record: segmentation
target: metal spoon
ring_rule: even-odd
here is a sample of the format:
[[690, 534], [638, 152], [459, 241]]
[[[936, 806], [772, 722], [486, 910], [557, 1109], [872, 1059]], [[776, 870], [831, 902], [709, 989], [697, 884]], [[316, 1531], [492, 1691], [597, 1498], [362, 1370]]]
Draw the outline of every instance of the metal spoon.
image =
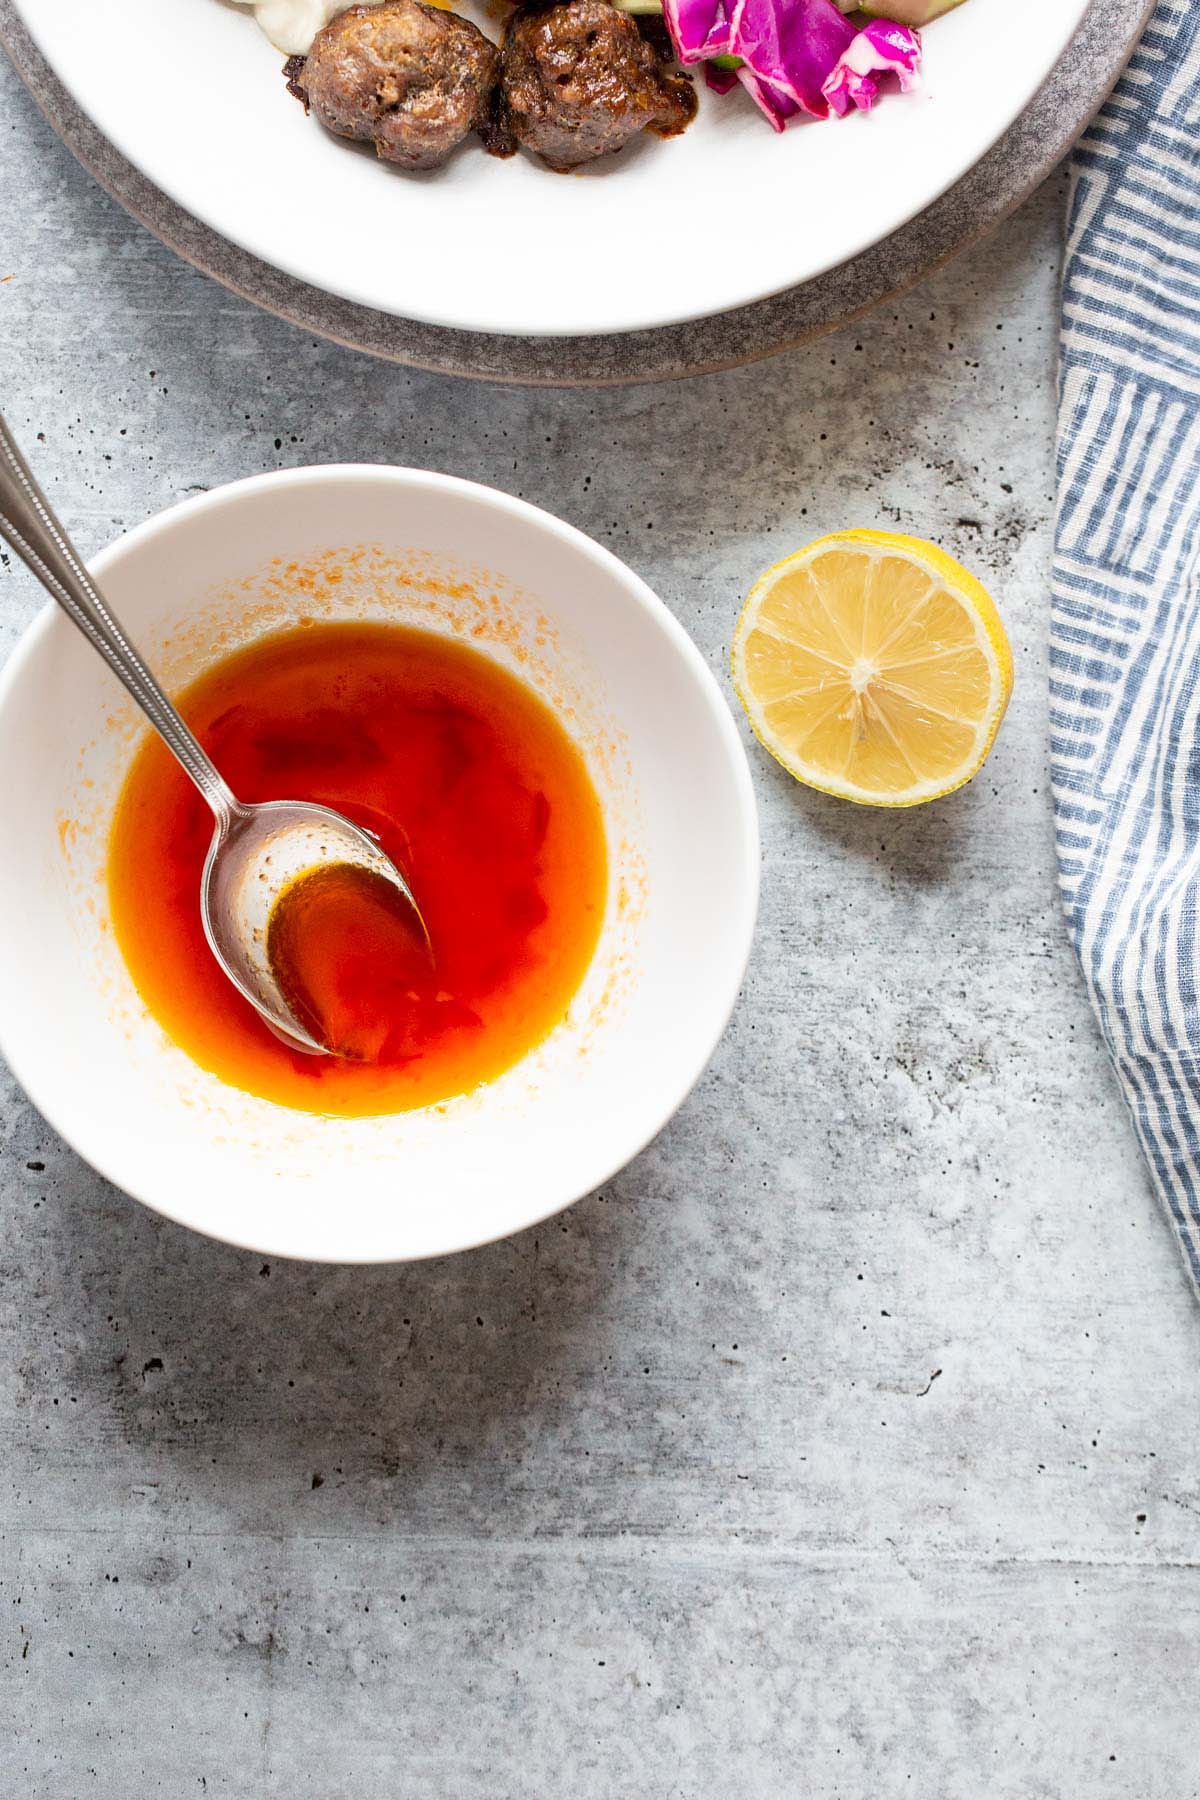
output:
[[0, 415], [0, 532], [118, 677], [205, 799], [217, 821], [201, 877], [200, 905], [204, 931], [213, 954], [232, 983], [289, 1046], [315, 1054], [331, 1053], [302, 1024], [282, 995], [267, 956], [267, 925], [278, 894], [300, 875], [321, 864], [353, 864], [390, 880], [412, 909], [414, 927], [428, 949], [429, 937], [420, 909], [404, 877], [373, 836], [332, 809], [306, 802], [278, 801], [251, 805], [238, 801], [170, 701], [102, 597], [34, 479], [5, 422]]

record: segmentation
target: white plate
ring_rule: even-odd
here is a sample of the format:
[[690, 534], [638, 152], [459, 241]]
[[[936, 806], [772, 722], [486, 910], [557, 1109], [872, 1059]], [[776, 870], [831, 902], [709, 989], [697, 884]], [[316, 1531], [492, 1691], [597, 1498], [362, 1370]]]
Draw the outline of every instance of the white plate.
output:
[[740, 737], [711, 672], [677, 621], [636, 575], [580, 533], [521, 501], [448, 477], [394, 469], [330, 467], [265, 476], [216, 490], [153, 519], [98, 557], [94, 566], [117, 611], [172, 690], [210, 664], [216, 640], [231, 645], [294, 622], [300, 571], [307, 615], [402, 620], [463, 637], [531, 682], [565, 719], [589, 765], [604, 807], [610, 857], [608, 905], [600, 942], [580, 992], [552, 1036], [499, 1079], [443, 1105], [378, 1119], [319, 1118], [229, 1088], [171, 1044], [140, 1002], [112, 936], [104, 869], [112, 808], [142, 728], [135, 708], [68, 620], [52, 606], [29, 629], [0, 680], [0, 835], [9, 849], [0, 861], [0, 1050], [45, 1117], [102, 1174], [171, 1219], [267, 1253], [346, 1262], [412, 1259], [465, 1248], [529, 1226], [604, 1182], [662, 1126], [695, 1082], [723, 1030], [745, 969], [758, 899], [758, 836], [753, 791]]
[[773, 134], [745, 96], [703, 96], [701, 117], [679, 141], [651, 140], [576, 176], [555, 176], [525, 156], [501, 163], [468, 146], [432, 177], [402, 176], [359, 150], [329, 138], [286, 92], [275, 52], [246, 13], [222, 0], [15, 0], [19, 16], [63, 84], [116, 148], [177, 202], [238, 245], [301, 280], [357, 303], [432, 324], [477, 331], [545, 335], [613, 332], [673, 323], [726, 310], [801, 283], [871, 246], [924, 208], [974, 164], [1022, 111], [1054, 65], [1086, 11], [1087, 0], [973, 0], [926, 30], [926, 84], [915, 96], [889, 98], [870, 115]]

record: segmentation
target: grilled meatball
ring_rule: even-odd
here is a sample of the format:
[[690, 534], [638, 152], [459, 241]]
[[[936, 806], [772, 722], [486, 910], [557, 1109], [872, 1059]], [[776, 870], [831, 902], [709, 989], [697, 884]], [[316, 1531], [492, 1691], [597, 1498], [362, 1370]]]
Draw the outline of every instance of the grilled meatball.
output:
[[663, 58], [642, 36], [632, 18], [605, 0], [567, 0], [541, 9], [528, 9], [514, 16], [504, 37], [499, 115], [501, 124], [553, 169], [565, 171], [622, 147], [645, 128], [666, 137], [680, 133], [696, 114], [697, 101], [689, 79], [670, 73]]
[[429, 169], [441, 163], [472, 128], [488, 125], [499, 71], [499, 52], [470, 21], [417, 0], [387, 0], [376, 6], [353, 5], [318, 31], [304, 65], [288, 64], [289, 87], [313, 109], [323, 126], [339, 136], [373, 143], [381, 159], [413, 169]]

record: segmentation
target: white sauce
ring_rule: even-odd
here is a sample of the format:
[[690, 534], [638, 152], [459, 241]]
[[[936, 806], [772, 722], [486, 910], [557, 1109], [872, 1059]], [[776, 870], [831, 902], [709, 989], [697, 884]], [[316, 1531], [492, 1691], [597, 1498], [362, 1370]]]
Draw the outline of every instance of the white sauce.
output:
[[[274, 45], [287, 55], [307, 54], [318, 30], [333, 17], [345, 9], [353, 0], [237, 0], [238, 4], [251, 7], [260, 26]], [[358, 0], [359, 4], [379, 4], [382, 0]]]

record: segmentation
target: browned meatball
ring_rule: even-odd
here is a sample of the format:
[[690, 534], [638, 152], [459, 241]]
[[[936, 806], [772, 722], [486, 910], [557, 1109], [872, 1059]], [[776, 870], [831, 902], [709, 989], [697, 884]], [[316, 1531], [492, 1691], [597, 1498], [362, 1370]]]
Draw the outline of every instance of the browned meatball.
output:
[[522, 144], [539, 155], [552, 168], [563, 172], [621, 147], [645, 128], [666, 137], [682, 132], [694, 116], [698, 102], [688, 78], [670, 73], [662, 57], [642, 36], [632, 18], [605, 0], [567, 0], [557, 5], [521, 12], [510, 22], [503, 44], [500, 119]]
[[337, 135], [374, 144], [380, 158], [415, 170], [439, 165], [473, 128], [488, 124], [499, 71], [499, 51], [473, 24], [453, 13], [413, 0], [387, 0], [375, 8], [356, 4], [330, 21], [317, 35], [301, 68], [294, 59], [287, 67], [290, 88], [311, 107], [323, 125]]

